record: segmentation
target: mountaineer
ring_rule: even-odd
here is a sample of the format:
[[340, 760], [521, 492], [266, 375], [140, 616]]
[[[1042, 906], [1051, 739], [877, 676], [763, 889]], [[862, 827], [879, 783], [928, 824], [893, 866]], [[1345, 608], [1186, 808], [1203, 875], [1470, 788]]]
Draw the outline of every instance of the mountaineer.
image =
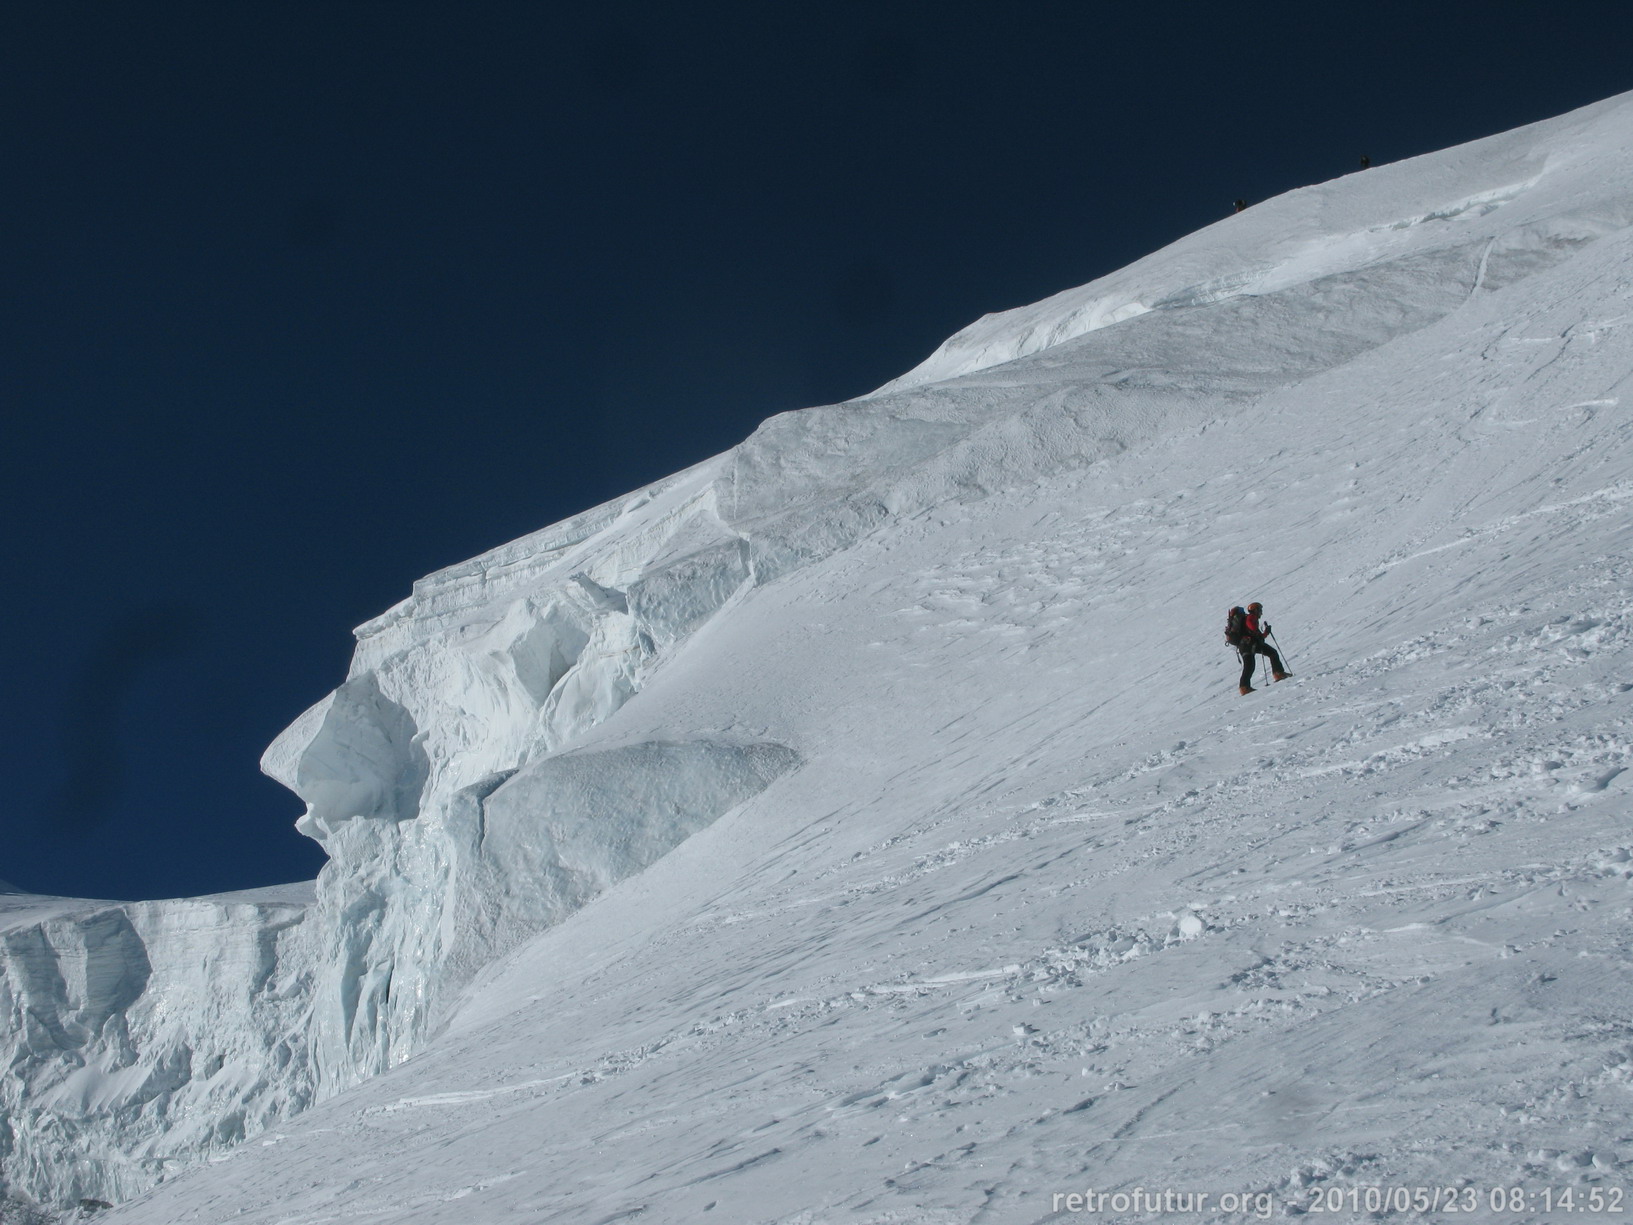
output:
[[1239, 606], [1232, 607], [1227, 616], [1226, 640], [1239, 651], [1243, 664], [1238, 693], [1245, 695], [1254, 691], [1251, 683], [1257, 656], [1262, 654], [1269, 658], [1274, 682], [1286, 679], [1290, 674], [1284, 667], [1278, 652], [1265, 639], [1272, 632], [1269, 623], [1261, 624], [1262, 604], [1253, 601], [1245, 610]]

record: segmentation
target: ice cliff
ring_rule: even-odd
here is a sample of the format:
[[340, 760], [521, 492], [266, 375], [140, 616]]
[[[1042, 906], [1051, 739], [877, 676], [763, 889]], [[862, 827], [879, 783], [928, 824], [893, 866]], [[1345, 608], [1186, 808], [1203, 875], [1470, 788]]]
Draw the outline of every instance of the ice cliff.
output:
[[312, 1103], [314, 1078], [310, 1054], [311, 972], [306, 957], [294, 952], [312, 892], [309, 885], [185, 900], [120, 904], [40, 898], [13, 892], [0, 897], [0, 1016], [9, 1074], [0, 1085], [0, 1161], [9, 1198], [65, 1208], [85, 1199], [116, 1202], [147, 1188], [174, 1169], [245, 1138]]
[[772, 807], [814, 757], [812, 747], [760, 710], [726, 714], [689, 699], [695, 668], [732, 666], [735, 614], [782, 579], [978, 500], [1216, 429], [1264, 398], [1342, 378], [1347, 368], [1596, 247], [1622, 240], [1633, 217], [1633, 95], [1485, 141], [1293, 192], [1212, 226], [1090, 285], [972, 324], [910, 373], [865, 398], [774, 417], [731, 452], [419, 582], [405, 601], [360, 628], [350, 675], [269, 747], [262, 766], [307, 804], [299, 825], [331, 858], [312, 889], [131, 905], [0, 896], [0, 997], [8, 1064], [0, 1147], [5, 1192], [21, 1203], [67, 1206], [84, 1197], [118, 1202], [406, 1059], [439, 1031], [466, 994], [546, 931], [744, 805]]

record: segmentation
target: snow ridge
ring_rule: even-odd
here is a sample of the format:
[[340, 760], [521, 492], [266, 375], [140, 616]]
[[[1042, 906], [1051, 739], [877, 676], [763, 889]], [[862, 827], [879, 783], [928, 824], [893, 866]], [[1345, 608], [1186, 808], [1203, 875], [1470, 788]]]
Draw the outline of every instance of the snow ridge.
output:
[[1600, 133], [1624, 119], [1626, 100], [1618, 97], [1549, 121], [1475, 142], [1455, 151], [1359, 172], [1335, 183], [1302, 188], [1195, 233], [1111, 275], [1028, 306], [987, 316], [950, 338], [923, 364], [880, 389], [876, 396], [979, 371], [1055, 347], [1091, 332], [1147, 314], [1265, 294], [1431, 253], [1479, 255], [1472, 288], [1498, 289], [1633, 221], [1633, 202], [1592, 191], [1593, 177], [1610, 170]]

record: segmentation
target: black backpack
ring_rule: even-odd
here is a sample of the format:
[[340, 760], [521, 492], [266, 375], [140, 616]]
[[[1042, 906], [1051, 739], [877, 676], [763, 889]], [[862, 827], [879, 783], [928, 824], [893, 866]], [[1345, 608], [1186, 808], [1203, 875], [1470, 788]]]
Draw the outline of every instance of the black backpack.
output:
[[1231, 646], [1240, 648], [1249, 638], [1246, 626], [1246, 612], [1241, 606], [1232, 606], [1227, 615], [1227, 623], [1225, 631], [1225, 639]]

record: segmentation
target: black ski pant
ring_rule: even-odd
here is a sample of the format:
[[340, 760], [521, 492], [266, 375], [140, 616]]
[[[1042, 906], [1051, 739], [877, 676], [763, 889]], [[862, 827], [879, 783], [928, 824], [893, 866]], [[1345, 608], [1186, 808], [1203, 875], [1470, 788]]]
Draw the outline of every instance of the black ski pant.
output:
[[1278, 653], [1270, 646], [1262, 641], [1243, 644], [1238, 648], [1243, 662], [1240, 686], [1250, 685], [1256, 662], [1256, 655], [1262, 654], [1269, 658], [1274, 675], [1285, 671]]

